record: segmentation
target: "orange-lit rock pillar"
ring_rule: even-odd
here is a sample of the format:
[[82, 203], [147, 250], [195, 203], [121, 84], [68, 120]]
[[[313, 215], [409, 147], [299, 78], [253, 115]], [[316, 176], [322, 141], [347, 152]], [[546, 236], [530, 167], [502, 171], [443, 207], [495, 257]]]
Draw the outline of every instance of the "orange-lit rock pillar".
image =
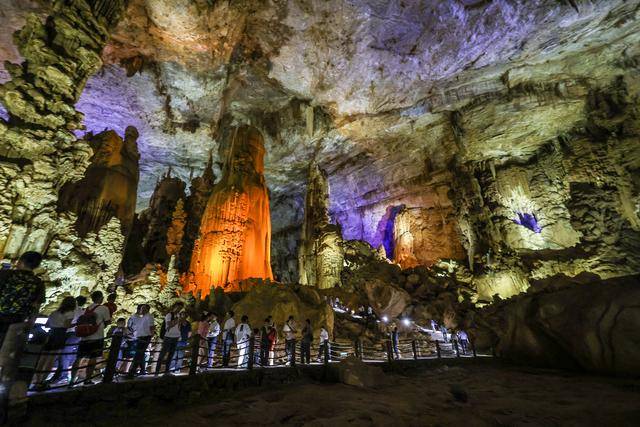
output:
[[185, 290], [188, 290], [203, 297], [209, 294], [211, 287], [222, 287], [227, 291], [240, 291], [240, 281], [251, 278], [273, 279], [270, 263], [270, 251], [271, 231], [269, 201], [263, 174], [264, 170], [263, 158], [265, 153], [262, 135], [255, 128], [244, 126], [234, 131], [222, 178], [214, 187], [202, 218], [199, 237], [195, 243]]

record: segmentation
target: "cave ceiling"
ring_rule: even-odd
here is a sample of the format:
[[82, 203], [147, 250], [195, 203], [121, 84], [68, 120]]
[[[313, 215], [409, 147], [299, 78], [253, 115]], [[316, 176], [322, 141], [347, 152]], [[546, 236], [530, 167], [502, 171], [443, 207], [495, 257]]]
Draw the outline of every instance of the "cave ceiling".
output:
[[[569, 1], [547, 0], [514, 1], [432, 0], [428, 1], [324, 0], [219, 1], [215, 0], [130, 0], [125, 18], [118, 24], [104, 53], [105, 67], [89, 81], [77, 107], [84, 114], [87, 131], [99, 132], [108, 127], [123, 135], [126, 125], [138, 127], [141, 168], [138, 207], [145, 207], [159, 176], [169, 168], [183, 180], [202, 171], [210, 150], [218, 162], [218, 147], [226, 128], [236, 123], [252, 123], [265, 133], [265, 175], [272, 199], [288, 208], [301, 205], [308, 165], [313, 159], [328, 171], [332, 186], [332, 210], [340, 210], [393, 196], [399, 186], [424, 173], [427, 158], [432, 170], [444, 170], [454, 157], [464, 162], [504, 161], [531, 156], [543, 143], [581, 124], [585, 103], [581, 80], [609, 80], [624, 59], [638, 56], [639, 2], [616, 0]], [[46, 16], [50, 2], [26, 0], [0, 0], [1, 58], [15, 63], [21, 60], [11, 41], [11, 33], [22, 26], [28, 12]], [[531, 91], [552, 81], [561, 100], [543, 107], [535, 96], [488, 106], [478, 104], [477, 99], [509, 98], [514, 88], [526, 86]], [[463, 137], [452, 137], [451, 114], [463, 110], [456, 121], [465, 131]], [[0, 78], [5, 82], [8, 73], [1, 67]]]

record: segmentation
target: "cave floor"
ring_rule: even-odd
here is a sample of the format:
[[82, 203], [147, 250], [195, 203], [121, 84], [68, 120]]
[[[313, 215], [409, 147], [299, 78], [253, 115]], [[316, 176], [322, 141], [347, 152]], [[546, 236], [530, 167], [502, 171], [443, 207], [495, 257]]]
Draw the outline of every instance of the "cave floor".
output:
[[[273, 387], [257, 391], [247, 390], [237, 393], [226, 400], [190, 407], [146, 418], [142, 425], [235, 426], [289, 425], [296, 426], [428, 426], [432, 425], [503, 426], [633, 426], [640, 426], [640, 380], [591, 376], [558, 371], [527, 368], [473, 365], [462, 367], [444, 367], [421, 371], [412, 376], [393, 374], [381, 374], [377, 387], [365, 389], [339, 384], [319, 384], [313, 383]], [[467, 392], [467, 402], [456, 400], [451, 393], [452, 388]]]

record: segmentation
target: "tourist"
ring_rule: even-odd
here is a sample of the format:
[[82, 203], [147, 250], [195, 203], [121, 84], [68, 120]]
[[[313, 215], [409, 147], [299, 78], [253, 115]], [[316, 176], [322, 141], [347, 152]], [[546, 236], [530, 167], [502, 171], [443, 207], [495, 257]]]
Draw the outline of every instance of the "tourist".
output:
[[235, 327], [234, 312], [229, 310], [228, 314], [228, 318], [224, 324], [223, 329], [223, 366], [228, 367], [231, 355], [231, 349], [235, 339]]
[[[102, 291], [94, 291], [91, 295], [92, 304], [88, 306], [83, 315], [79, 317], [76, 326], [76, 335], [80, 336], [80, 342], [78, 346], [77, 356], [72, 368], [71, 381], [70, 385], [74, 384], [78, 369], [84, 367], [86, 368], [84, 380], [85, 385], [93, 384], [93, 374], [98, 359], [102, 357], [104, 346], [104, 327], [111, 322], [111, 316], [108, 308], [101, 304], [104, 299]], [[79, 366], [83, 359], [88, 359], [88, 365]]]
[[121, 317], [117, 319], [116, 324], [111, 327], [107, 333], [107, 338], [120, 337], [122, 338], [118, 355], [116, 366], [116, 371], [121, 373], [121, 367], [125, 360], [128, 360], [128, 354], [130, 351], [130, 343], [132, 340], [132, 334], [126, 323], [126, 319]]
[[161, 334], [162, 344], [155, 371], [155, 375], [159, 374], [163, 362], [165, 366], [165, 375], [170, 375], [170, 368], [173, 357], [177, 347], [177, 343], [180, 337], [180, 319], [179, 315], [184, 307], [184, 303], [179, 301], [173, 304], [172, 308], [169, 313], [165, 316], [164, 323], [165, 329], [163, 334]]
[[209, 331], [211, 325], [211, 321], [212, 315], [210, 313], [204, 312], [198, 322], [196, 329], [196, 334], [198, 341], [198, 357], [197, 361], [198, 371], [202, 371], [207, 365], [208, 351], [209, 351], [207, 339], [207, 335]]
[[313, 340], [313, 331], [311, 325], [310, 319], [306, 319], [305, 324], [302, 331], [301, 348], [301, 364], [310, 364], [311, 344]]
[[145, 358], [147, 349], [155, 332], [154, 318], [150, 313], [150, 307], [147, 303], [139, 305], [135, 314], [129, 319], [129, 326], [132, 330], [135, 341], [135, 352], [131, 368], [129, 369], [127, 377], [131, 380], [137, 373], [139, 367], [140, 369], [140, 375], [146, 375], [146, 362]]
[[447, 329], [443, 324], [440, 328], [441, 334], [442, 332], [443, 340], [446, 344], [448, 341], [447, 335], [448, 331]]
[[398, 327], [394, 325], [391, 335], [392, 350], [395, 359], [400, 359], [399, 344], [399, 336]]
[[459, 330], [457, 334], [458, 340], [460, 344], [463, 354], [467, 355], [466, 354], [468, 350], [469, 342], [468, 336], [466, 332], [462, 330]]
[[184, 358], [185, 352], [192, 330], [192, 326], [187, 318], [187, 314], [184, 311], [180, 313], [180, 331], [181, 335], [177, 345], [176, 356], [173, 361], [171, 367], [172, 371], [176, 372], [180, 372], [182, 369]]
[[248, 359], [247, 355], [249, 351], [249, 342], [252, 332], [250, 325], [248, 323], [248, 315], [243, 315], [241, 319], [241, 323], [236, 327], [235, 334], [236, 340], [236, 344], [238, 351], [238, 362], [237, 367], [242, 368], [247, 367]]
[[269, 332], [272, 327], [270, 319], [270, 316], [265, 319], [263, 326], [260, 331], [260, 364], [263, 366], [267, 366], [269, 362], [269, 349], [270, 345]]
[[269, 365], [272, 366], [274, 365], [275, 357], [275, 348], [277, 341], [277, 331], [274, 324], [269, 329], [268, 335], [269, 345]]
[[58, 354], [64, 352], [67, 335], [67, 329], [71, 326], [76, 306], [76, 300], [72, 297], [65, 297], [58, 308], [49, 317], [45, 326], [50, 328], [48, 339], [38, 362], [34, 379], [34, 383], [37, 389], [43, 389], [47, 387], [46, 378], [51, 373], [51, 369]]
[[45, 294], [45, 286], [41, 279], [34, 274], [33, 270], [39, 267], [43, 257], [37, 252], [28, 251], [19, 258], [14, 270], [0, 269], [0, 348], [11, 326], [17, 333], [19, 329], [25, 331], [28, 325], [24, 322], [37, 314], [40, 306], [44, 302]]
[[57, 364], [58, 368], [52, 379], [51, 378], [50, 383], [63, 382], [71, 383], [71, 369], [76, 359], [78, 346], [80, 339], [75, 332], [75, 326], [80, 316], [84, 314], [87, 297], [80, 295], [75, 298], [76, 306], [70, 328], [67, 329], [66, 343], [64, 352], [59, 357]]
[[116, 293], [112, 293], [107, 296], [107, 301], [104, 305], [109, 309], [111, 317], [112, 317], [117, 310], [117, 306], [115, 302], [117, 298], [117, 294]]
[[328, 331], [324, 325], [321, 327], [320, 334], [319, 348], [318, 359], [318, 363], [325, 358], [325, 350], [329, 360], [330, 360], [330, 352], [329, 335]]
[[221, 328], [219, 323], [217, 320], [217, 316], [212, 314], [209, 329], [207, 335], [208, 354], [208, 358], [207, 367], [212, 369], [214, 361], [215, 352]]
[[[253, 361], [254, 365], [262, 364], [261, 363], [261, 350], [259, 347], [254, 345], [253, 354]], [[254, 328], [252, 332], [254, 337], [254, 344], [256, 341], [260, 343], [262, 338], [261, 337], [261, 330], [257, 328]]]
[[293, 359], [295, 352], [295, 347], [296, 327], [294, 319], [294, 316], [290, 315], [283, 328], [283, 332], [285, 336], [285, 352], [286, 356], [287, 364], [292, 364], [296, 362]]

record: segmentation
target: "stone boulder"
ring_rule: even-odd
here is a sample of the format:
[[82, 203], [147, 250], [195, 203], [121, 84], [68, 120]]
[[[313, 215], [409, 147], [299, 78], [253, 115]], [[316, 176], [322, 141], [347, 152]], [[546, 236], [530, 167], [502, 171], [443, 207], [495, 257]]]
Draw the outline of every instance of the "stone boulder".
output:
[[[295, 287], [278, 284], [260, 284], [251, 288], [240, 301], [234, 304], [232, 308], [238, 318], [243, 315], [248, 315], [250, 325], [255, 328], [261, 327], [265, 318], [269, 315], [273, 316], [273, 320], [280, 336], [284, 324], [289, 316], [293, 315], [300, 331], [306, 318], [310, 319], [314, 332], [314, 341], [319, 335], [320, 327], [324, 325], [332, 335], [334, 324], [334, 312], [326, 302], [313, 298], [309, 298], [309, 292], [314, 290], [303, 287]], [[316, 300], [317, 304], [311, 302]]]
[[394, 318], [401, 314], [410, 303], [411, 299], [410, 295], [403, 289], [390, 283], [375, 278], [368, 281], [363, 284], [364, 290], [368, 298], [370, 306], [379, 317], [385, 315], [390, 318]]
[[591, 372], [626, 375], [640, 375], [640, 295], [638, 277], [614, 279], [571, 287], [551, 292], [525, 295], [508, 300], [493, 308], [494, 333], [498, 336], [497, 354], [521, 363], [572, 369], [580, 368]]
[[365, 388], [366, 387], [374, 387], [380, 384], [383, 380], [384, 374], [381, 368], [368, 365], [363, 362], [355, 356], [349, 356], [338, 364], [338, 373], [340, 382], [352, 386]]

